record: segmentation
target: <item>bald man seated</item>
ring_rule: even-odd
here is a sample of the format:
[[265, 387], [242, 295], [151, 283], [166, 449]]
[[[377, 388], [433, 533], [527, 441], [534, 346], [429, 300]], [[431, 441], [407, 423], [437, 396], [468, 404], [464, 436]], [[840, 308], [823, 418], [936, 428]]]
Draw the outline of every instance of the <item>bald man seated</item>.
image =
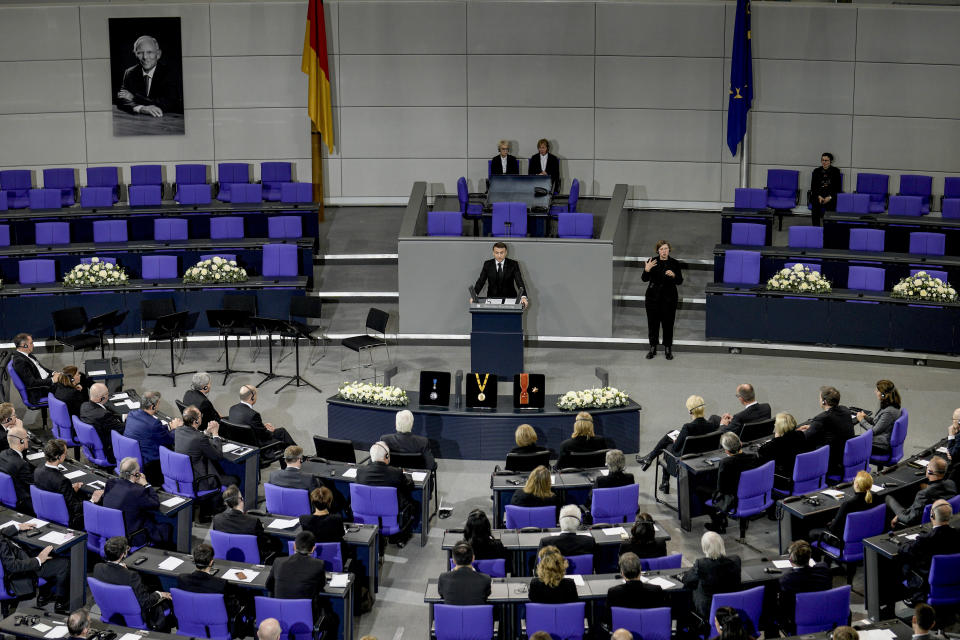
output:
[[296, 446], [296, 443], [284, 428], [275, 426], [270, 423], [263, 422], [261, 414], [253, 408], [258, 398], [258, 389], [252, 385], [243, 385], [239, 391], [240, 402], [230, 408], [227, 420], [232, 423], [249, 426], [254, 430], [258, 442], [262, 444], [268, 444], [274, 441], [283, 442], [285, 447], [290, 446]]
[[123, 434], [126, 414], [122, 415], [111, 410], [105, 404], [110, 395], [107, 386], [102, 383], [95, 383], [89, 389], [89, 401], [82, 404], [79, 417], [81, 421], [92, 426], [100, 438], [105, 453], [110, 463], [115, 463], [115, 458], [112, 447], [111, 430]]

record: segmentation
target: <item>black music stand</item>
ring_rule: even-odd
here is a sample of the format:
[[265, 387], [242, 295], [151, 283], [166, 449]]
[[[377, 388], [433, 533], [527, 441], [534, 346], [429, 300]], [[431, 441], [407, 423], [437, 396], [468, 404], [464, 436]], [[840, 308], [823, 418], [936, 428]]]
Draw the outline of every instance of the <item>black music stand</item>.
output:
[[221, 370], [211, 370], [207, 373], [224, 373], [223, 385], [230, 375], [236, 373], [253, 373], [253, 370], [235, 370], [230, 367], [229, 356], [229, 334], [224, 331], [248, 325], [251, 317], [250, 311], [242, 310], [216, 309], [206, 309], [208, 323], [213, 327], [217, 327], [225, 341], [225, 368]]
[[293, 338], [295, 350], [295, 375], [274, 392], [278, 393], [291, 384], [299, 387], [303, 385], [313, 388], [320, 393], [322, 390], [304, 378], [300, 374], [299, 344], [301, 339], [310, 340], [310, 334], [297, 325], [286, 321], [277, 321], [285, 324], [285, 335], [289, 337]]
[[197, 371], [189, 371], [175, 372], [174, 340], [185, 336], [191, 325], [195, 325], [197, 314], [190, 314], [187, 310], [160, 317], [156, 320], [148, 339], [158, 341], [165, 340], [169, 341], [170, 355], [170, 373], [148, 373], [148, 375], [159, 375], [171, 378], [174, 388], [176, 385], [176, 378], [180, 375], [192, 375]]
[[276, 333], [286, 335], [290, 329], [290, 323], [284, 320], [254, 316], [250, 318], [250, 322], [258, 329], [266, 333], [268, 345], [268, 353], [269, 369], [267, 373], [260, 370], [256, 372], [266, 376], [256, 386], [258, 387], [275, 378], [291, 378], [294, 376], [275, 374], [273, 370], [272, 345], [271, 334]]
[[101, 355], [101, 359], [105, 358], [104, 341], [104, 332], [114, 330], [124, 322], [129, 312], [116, 309], [89, 319], [88, 320], [83, 330], [84, 333], [96, 333], [99, 338]]

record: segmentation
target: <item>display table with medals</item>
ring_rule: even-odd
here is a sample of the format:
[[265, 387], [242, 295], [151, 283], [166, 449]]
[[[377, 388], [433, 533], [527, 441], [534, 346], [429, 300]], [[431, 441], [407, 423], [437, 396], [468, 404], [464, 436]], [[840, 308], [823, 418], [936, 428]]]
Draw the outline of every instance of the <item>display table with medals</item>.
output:
[[472, 321], [472, 327], [470, 336], [471, 348], [471, 370], [489, 372], [500, 378], [510, 378], [515, 374], [523, 371], [523, 306], [510, 299], [478, 298], [479, 302], [469, 304]]

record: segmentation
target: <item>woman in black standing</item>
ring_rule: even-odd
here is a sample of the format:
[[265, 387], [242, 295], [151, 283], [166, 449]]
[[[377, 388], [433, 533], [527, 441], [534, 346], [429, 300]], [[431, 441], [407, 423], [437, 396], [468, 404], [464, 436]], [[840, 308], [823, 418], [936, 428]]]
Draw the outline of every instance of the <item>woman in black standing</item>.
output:
[[677, 285], [682, 284], [683, 280], [680, 263], [669, 255], [672, 247], [666, 240], [659, 240], [656, 245], [657, 256], [649, 258], [644, 266], [642, 281], [649, 282], [645, 297], [645, 305], [648, 324], [648, 331], [650, 348], [646, 358], [651, 359], [655, 357], [659, 340], [660, 327], [663, 327], [663, 342], [666, 360], [673, 360], [672, 350], [673, 328], [678, 301]]
[[821, 156], [821, 166], [812, 171], [811, 186], [808, 198], [812, 213], [812, 225], [821, 227], [824, 211], [836, 211], [836, 201], [837, 195], [841, 190], [841, 173], [838, 168], [832, 165], [834, 155], [825, 151]]

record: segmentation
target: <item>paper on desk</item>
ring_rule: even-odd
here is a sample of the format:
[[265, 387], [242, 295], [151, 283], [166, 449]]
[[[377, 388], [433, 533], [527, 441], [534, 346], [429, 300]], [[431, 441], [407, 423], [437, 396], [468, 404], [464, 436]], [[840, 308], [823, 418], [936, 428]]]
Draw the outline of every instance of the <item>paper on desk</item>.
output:
[[181, 559], [176, 557], [170, 556], [161, 562], [158, 566], [159, 569], [167, 571], [172, 571], [178, 568], [184, 561]]
[[929, 463], [929, 461], [924, 459], [918, 459], [913, 461], [909, 464], [912, 464], [921, 467], [926, 467]]
[[427, 473], [422, 471], [414, 471], [410, 473], [413, 481], [418, 482], [422, 482], [426, 479]]
[[41, 451], [37, 452], [26, 455], [27, 460], [35, 460], [44, 457], [45, 454]]
[[573, 580], [577, 586], [584, 586], [585, 584], [584, 580], [582, 576], [583, 575], [575, 574], [568, 576], [573, 579]]
[[348, 469], [342, 474], [343, 477], [348, 478], [355, 478], [357, 474], [357, 469], [356, 467], [352, 467]]
[[95, 489], [105, 489], [105, 482], [101, 480], [97, 480], [87, 483], [87, 485], [92, 487]]
[[652, 578], [641, 577], [642, 581], [648, 584], [651, 584], [659, 586], [663, 589], [670, 589], [674, 587], [674, 583], [660, 576], [657, 576]]
[[233, 443], [225, 443], [222, 447], [222, 453], [229, 453], [237, 449], [242, 448], [238, 445]]
[[831, 489], [827, 489], [820, 492], [827, 496], [838, 500], [844, 497], [844, 492], [839, 490]]
[[676, 440], [679, 435], [680, 431], [678, 430], [673, 430], [667, 434], [668, 438], [669, 438], [674, 441]]
[[35, 625], [32, 627], [42, 633], [45, 633], [51, 629], [51, 627], [47, 625], [42, 623], [39, 623]]
[[774, 560], [773, 563], [774, 567], [778, 569], [787, 569], [791, 567], [791, 564], [789, 560]]
[[80, 469], [67, 473], [63, 474], [65, 478], [70, 479], [76, 478], [85, 475], [86, 473], [84, 470]]
[[891, 629], [877, 629], [867, 630], [859, 629], [858, 634], [860, 640], [890, 640], [896, 637], [896, 635]]
[[553, 474], [551, 476], [551, 485], [555, 484], [556, 482], [556, 476], [557, 475]]
[[134, 401], [128, 399], [125, 404], [132, 410], [139, 409], [142, 403]]
[[612, 536], [619, 536], [626, 535], [626, 530], [622, 527], [610, 527], [602, 529], [602, 530], [605, 535]]
[[116, 401], [126, 399], [129, 397], [128, 394], [124, 392], [125, 393], [121, 393], [115, 394], [109, 399], [112, 401]]
[[[238, 570], [240, 569], [230, 569], [223, 574], [223, 578], [227, 580], [233, 580], [247, 583], [251, 583], [259, 574], [259, 572], [248, 569]], [[246, 577], [242, 579], [237, 576], [241, 571]]]
[[168, 499], [161, 502], [161, 505], [168, 507], [173, 507], [178, 505], [184, 502], [185, 498], [177, 496], [174, 496]]
[[46, 633], [44, 637], [49, 638], [60, 638], [68, 636], [68, 629], [66, 625], [55, 625], [52, 630]]
[[107, 370], [95, 370], [87, 372], [87, 375], [92, 377], [95, 376], [105, 376], [107, 372], [105, 371]]
[[36, 528], [40, 528], [49, 524], [49, 522], [38, 518], [32, 518], [23, 524], [33, 524]]
[[299, 518], [287, 519], [283, 519], [279, 518], [272, 521], [268, 526], [268, 528], [281, 529], [285, 529], [295, 527], [299, 522]]
[[920, 532], [917, 533], [909, 534], [902, 536], [904, 539], [909, 540], [914, 540], [918, 537], [919, 533]]
[[939, 453], [943, 453], [948, 454], [950, 450], [946, 447], [942, 446], [935, 450]]
[[332, 573], [329, 586], [333, 588], [346, 588], [348, 581], [348, 573]]
[[55, 545], [63, 544], [73, 539], [74, 535], [70, 533], [63, 533], [52, 531], [38, 538], [41, 541], [48, 542]]
[[119, 640], [142, 640], [142, 636], [138, 634], [129, 633], [125, 633], [119, 637]]
[[601, 476], [608, 476], [609, 474], [609, 469], [602, 469], [600, 473]]
[[872, 485], [871, 490], [871, 492], [875, 493], [881, 491], [883, 488], [880, 486], [876, 485]]

